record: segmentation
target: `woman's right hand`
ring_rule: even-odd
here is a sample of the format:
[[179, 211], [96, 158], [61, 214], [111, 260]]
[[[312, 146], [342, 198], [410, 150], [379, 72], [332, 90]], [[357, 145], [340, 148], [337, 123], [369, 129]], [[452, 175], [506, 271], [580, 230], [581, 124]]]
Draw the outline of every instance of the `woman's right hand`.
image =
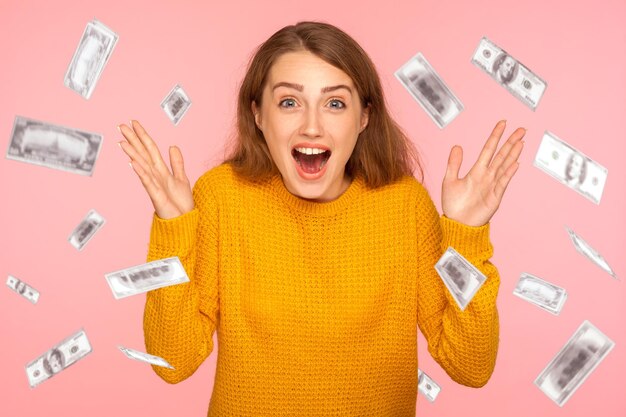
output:
[[175, 146], [169, 147], [169, 154], [171, 171], [164, 162], [157, 146], [138, 121], [131, 121], [130, 127], [121, 123], [118, 128], [126, 140], [118, 142], [122, 149], [131, 159], [130, 164], [146, 190], [151, 200], [157, 215], [163, 219], [170, 219], [182, 215], [194, 209], [194, 203], [191, 187], [184, 170], [183, 158], [179, 148]]

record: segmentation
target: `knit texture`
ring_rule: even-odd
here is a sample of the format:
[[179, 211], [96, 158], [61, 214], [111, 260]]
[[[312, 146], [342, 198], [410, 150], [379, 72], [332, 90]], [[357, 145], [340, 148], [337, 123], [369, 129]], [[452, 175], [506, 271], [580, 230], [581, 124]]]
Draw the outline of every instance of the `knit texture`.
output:
[[[174, 256], [180, 257], [191, 282], [149, 291], [143, 320], [147, 352], [165, 358], [176, 370], [152, 367], [165, 382], [176, 383], [189, 377], [214, 349], [213, 335], [216, 330], [219, 348], [215, 381], [207, 416], [394, 416], [415, 416], [417, 393], [417, 326], [428, 340], [428, 351], [455, 382], [476, 387], [484, 385], [492, 374], [498, 346], [499, 332], [496, 298], [500, 281], [496, 268], [488, 261], [493, 251], [489, 238], [489, 225], [473, 228], [439, 215], [428, 193], [412, 176], [382, 188], [368, 189], [358, 177], [338, 199], [325, 203], [310, 202], [290, 194], [279, 175], [256, 185], [237, 177], [228, 163], [206, 172], [193, 187], [195, 210], [168, 221], [154, 215], [147, 261]], [[461, 311], [433, 267], [448, 246], [453, 247], [488, 277], [465, 310]]]

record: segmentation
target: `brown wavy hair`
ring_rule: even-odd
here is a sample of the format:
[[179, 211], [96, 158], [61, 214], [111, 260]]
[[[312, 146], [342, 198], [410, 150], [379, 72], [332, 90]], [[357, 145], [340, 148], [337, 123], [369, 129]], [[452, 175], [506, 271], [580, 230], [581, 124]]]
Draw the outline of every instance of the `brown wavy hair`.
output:
[[257, 49], [250, 62], [239, 91], [237, 109], [237, 129], [233, 148], [225, 163], [231, 163], [236, 173], [252, 181], [258, 181], [279, 172], [272, 158], [261, 130], [257, 127], [251, 107], [253, 101], [260, 107], [267, 76], [274, 62], [283, 54], [291, 52], [308, 51], [346, 73], [353, 80], [364, 108], [369, 107], [369, 123], [359, 136], [352, 154], [346, 165], [346, 173], [351, 176], [362, 176], [367, 186], [374, 188], [390, 184], [405, 175], [413, 175], [414, 170], [419, 171], [419, 178], [423, 181], [423, 172], [417, 150], [403, 131], [391, 117], [387, 109], [379, 76], [372, 61], [355, 40], [334, 25], [318, 22], [300, 22], [295, 25], [286, 26], [275, 33]]

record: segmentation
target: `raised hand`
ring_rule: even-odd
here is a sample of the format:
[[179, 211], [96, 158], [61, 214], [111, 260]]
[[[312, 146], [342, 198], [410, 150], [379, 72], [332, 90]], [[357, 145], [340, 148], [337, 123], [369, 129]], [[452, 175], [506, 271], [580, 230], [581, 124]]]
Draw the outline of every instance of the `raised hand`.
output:
[[480, 226], [488, 223], [499, 207], [504, 193], [511, 179], [519, 167], [518, 159], [524, 144], [522, 139], [526, 132], [523, 128], [516, 129], [496, 154], [497, 147], [506, 126], [506, 121], [500, 121], [495, 127], [483, 148], [477, 161], [464, 178], [458, 178], [459, 172], [463, 157], [462, 147], [454, 146], [451, 151], [446, 172], [442, 186], [442, 206], [443, 214], [449, 218], [471, 226]]
[[169, 155], [171, 170], [165, 164], [157, 146], [138, 121], [131, 121], [130, 127], [124, 124], [117, 126], [126, 140], [118, 142], [122, 149], [131, 159], [130, 163], [150, 197], [156, 213], [161, 219], [170, 219], [182, 215], [194, 209], [194, 203], [191, 187], [184, 170], [183, 158], [179, 148], [175, 146], [169, 147]]

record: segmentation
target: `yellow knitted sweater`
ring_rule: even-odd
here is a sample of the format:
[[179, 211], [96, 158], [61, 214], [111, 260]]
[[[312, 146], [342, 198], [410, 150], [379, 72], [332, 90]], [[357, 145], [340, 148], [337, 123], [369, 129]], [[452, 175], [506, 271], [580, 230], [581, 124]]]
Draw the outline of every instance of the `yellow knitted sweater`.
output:
[[[415, 416], [417, 392], [417, 326], [425, 336], [430, 354], [457, 383], [477, 387], [485, 384], [493, 371], [500, 336], [496, 303], [499, 280], [497, 269], [488, 261], [494, 251], [489, 240], [489, 226], [469, 227], [439, 215], [424, 187], [411, 176], [379, 189], [368, 189], [358, 177], [338, 199], [325, 203], [310, 202], [290, 194], [279, 175], [257, 185], [238, 178], [229, 164], [223, 164], [205, 173], [193, 187], [195, 210], [173, 219], [163, 220], [154, 215], [147, 261], [178, 255], [192, 282], [150, 291], [145, 305], [144, 328], [147, 352], [165, 358], [176, 370], [154, 367], [155, 372], [168, 383], [177, 383], [189, 377], [214, 349], [212, 336], [216, 330], [219, 349], [215, 381], [208, 412], [208, 416], [387, 416], [392, 417]], [[452, 246], [486, 275], [487, 280], [462, 313], [433, 267], [447, 247]]]

